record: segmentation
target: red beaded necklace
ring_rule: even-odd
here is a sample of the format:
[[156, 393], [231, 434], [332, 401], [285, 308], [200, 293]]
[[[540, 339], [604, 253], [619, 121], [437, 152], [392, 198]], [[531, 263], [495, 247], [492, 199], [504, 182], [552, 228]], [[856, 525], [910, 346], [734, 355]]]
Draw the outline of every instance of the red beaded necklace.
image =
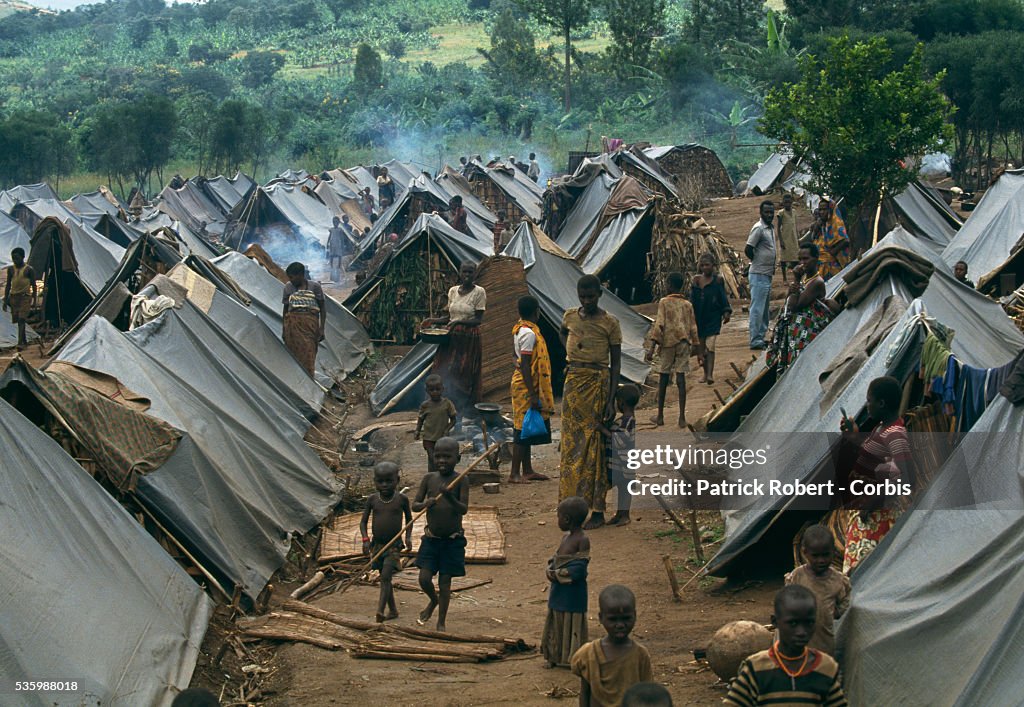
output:
[[[776, 663], [791, 680], [792, 690], [796, 689], [795, 682], [795, 678], [801, 675], [807, 665], [810, 658], [810, 650], [805, 646], [802, 653], [798, 656], [792, 657], [784, 655], [779, 648], [779, 642], [775, 641], [769, 650], [770, 655]], [[791, 671], [786, 665], [784, 661], [787, 660], [794, 661], [802, 658], [802, 662], [799, 668], [795, 671]]]

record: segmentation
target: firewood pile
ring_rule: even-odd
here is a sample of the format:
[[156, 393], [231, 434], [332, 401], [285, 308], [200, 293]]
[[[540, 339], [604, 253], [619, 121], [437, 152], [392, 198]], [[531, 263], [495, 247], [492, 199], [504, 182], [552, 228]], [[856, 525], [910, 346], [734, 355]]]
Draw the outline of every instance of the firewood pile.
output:
[[698, 272], [699, 259], [706, 251], [713, 254], [717, 263], [717, 268], [724, 281], [726, 291], [730, 299], [747, 299], [750, 295], [748, 281], [742, 273], [746, 266], [746, 259], [729, 245], [713, 226], [709, 225], [699, 213], [679, 210], [663, 199], [657, 199], [655, 223], [652, 236], [652, 262], [649, 269], [653, 276], [653, 292], [656, 298], [667, 294], [667, 276], [673, 272], [680, 272], [685, 276], [684, 292], [688, 292], [692, 279]]
[[241, 635], [272, 640], [302, 642], [330, 650], [344, 649], [356, 658], [372, 658], [426, 662], [471, 663], [502, 659], [514, 654], [532, 651], [534, 647], [522, 640], [489, 636], [475, 636], [454, 634], [391, 624], [381, 624], [344, 617], [298, 601], [288, 600], [279, 609], [262, 616], [240, 618], [235, 622]]

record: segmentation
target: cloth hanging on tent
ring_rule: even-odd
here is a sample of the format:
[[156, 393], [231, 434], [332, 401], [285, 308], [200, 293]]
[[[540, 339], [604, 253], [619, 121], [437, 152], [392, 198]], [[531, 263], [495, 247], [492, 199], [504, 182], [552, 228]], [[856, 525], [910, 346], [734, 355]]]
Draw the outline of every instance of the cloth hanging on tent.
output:
[[892, 246], [866, 255], [842, 277], [847, 283], [844, 290], [849, 306], [856, 306], [865, 300], [873, 291], [886, 273], [894, 274], [906, 285], [912, 297], [917, 298], [925, 291], [935, 266], [928, 260], [920, 255], [902, 247]]
[[1009, 375], [999, 389], [999, 393], [1008, 399], [1015, 405], [1020, 405], [1024, 400], [1024, 350], [1013, 360], [1013, 367]]
[[144, 295], [134, 295], [132, 299], [129, 329], [130, 331], [151, 321], [167, 310], [176, 306], [174, 299], [165, 295], [159, 295], [151, 299]]
[[870, 319], [857, 331], [849, 342], [829, 364], [817, 378], [824, 394], [819, 407], [823, 415], [835, 402], [867, 361], [873, 351], [888, 335], [902, 316], [908, 305], [898, 295], [890, 295], [872, 315]]
[[945, 371], [948, 359], [952, 354], [947, 344], [934, 334], [930, 333], [925, 340], [922, 350], [920, 369], [920, 376], [925, 382], [926, 387], [925, 394], [930, 391], [932, 381], [941, 373]]

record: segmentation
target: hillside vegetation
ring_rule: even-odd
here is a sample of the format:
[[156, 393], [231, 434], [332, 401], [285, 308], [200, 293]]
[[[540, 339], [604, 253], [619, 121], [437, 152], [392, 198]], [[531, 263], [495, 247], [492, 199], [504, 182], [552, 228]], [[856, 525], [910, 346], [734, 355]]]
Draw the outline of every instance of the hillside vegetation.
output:
[[[898, 66], [919, 40], [927, 43], [925, 65], [930, 74], [949, 69], [942, 88], [957, 106], [955, 149], [980, 160], [993, 152], [1020, 155], [1019, 93], [1024, 17], [1019, 0], [881, 0], [868, 6], [847, 0], [773, 2], [774, 14], [759, 0], [580, 0], [571, 4], [577, 14], [561, 18], [556, 0], [393, 0], [385, 4], [359, 0], [223, 0], [167, 6], [162, 0], [110, 0], [59, 14], [19, 11], [0, 19], [0, 184], [24, 182], [89, 175], [120, 190], [163, 181], [166, 170], [207, 174], [245, 168], [261, 176], [287, 166], [319, 169], [391, 157], [417, 161], [429, 170], [464, 153], [505, 154], [537, 150], [548, 172], [564, 169], [566, 151], [597, 145], [602, 135], [664, 143], [703, 142], [718, 151], [735, 178], [744, 177], [769, 150], [755, 130], [766, 90], [796, 79], [799, 55], [823, 52], [829, 37], [846, 32], [855, 40], [884, 35]], [[569, 72], [566, 76], [565, 23], [570, 36]]]

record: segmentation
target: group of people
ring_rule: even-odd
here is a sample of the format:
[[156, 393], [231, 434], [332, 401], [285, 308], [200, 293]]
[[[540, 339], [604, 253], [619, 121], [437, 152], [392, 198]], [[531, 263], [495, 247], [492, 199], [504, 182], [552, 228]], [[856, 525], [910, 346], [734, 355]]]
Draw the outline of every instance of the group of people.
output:
[[[528, 162], [519, 161], [514, 155], [510, 155], [505, 162], [495, 155], [491, 161], [487, 163], [487, 167], [492, 167], [505, 166], [519, 170], [535, 183], [539, 182], [541, 172], [541, 168], [534, 152], [530, 152], [528, 156]], [[464, 175], [470, 169], [471, 157], [464, 156], [460, 158], [461, 169]], [[472, 155], [472, 161], [483, 163], [482, 155]]]
[[[837, 313], [839, 306], [826, 297], [826, 282], [850, 263], [850, 243], [838, 204], [826, 199], [820, 201], [816, 210], [814, 223], [802, 238], [797, 239], [798, 227], [793, 208], [793, 196], [787, 193], [783, 196], [782, 207], [776, 218], [775, 203], [767, 199], [759, 205], [760, 218], [752, 227], [745, 246], [745, 253], [751, 262], [748, 278], [751, 294], [749, 325], [749, 342], [751, 350], [767, 350], [768, 366], [787, 368], [805, 347], [818, 335]], [[787, 269], [793, 276], [770, 343], [766, 340], [770, 316], [771, 282], [777, 266], [781, 268], [783, 283], [787, 282]]]

